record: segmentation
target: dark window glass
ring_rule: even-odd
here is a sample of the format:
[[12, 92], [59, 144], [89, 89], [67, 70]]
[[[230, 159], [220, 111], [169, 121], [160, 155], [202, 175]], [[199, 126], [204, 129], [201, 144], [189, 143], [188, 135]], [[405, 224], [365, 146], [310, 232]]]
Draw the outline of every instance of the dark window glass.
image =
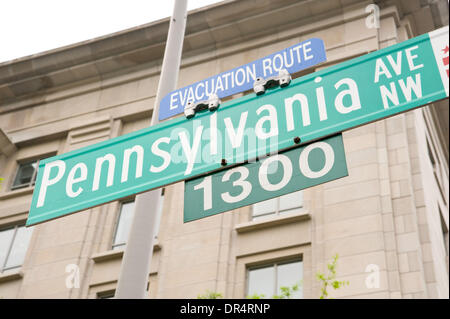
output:
[[27, 187], [34, 184], [36, 177], [37, 169], [38, 165], [38, 161], [33, 161], [29, 162], [20, 164], [13, 182], [12, 189], [15, 189], [23, 187]]

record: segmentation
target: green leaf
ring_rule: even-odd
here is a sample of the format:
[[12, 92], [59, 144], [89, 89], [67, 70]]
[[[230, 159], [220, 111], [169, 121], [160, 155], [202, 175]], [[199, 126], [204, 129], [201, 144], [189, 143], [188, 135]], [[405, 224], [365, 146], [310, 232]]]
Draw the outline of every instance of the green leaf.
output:
[[334, 281], [333, 283], [332, 281], [332, 285], [334, 289], [338, 289], [340, 286], [340, 282], [338, 281]]
[[207, 290], [205, 294], [203, 295], [199, 295], [198, 294], [197, 299], [218, 299], [223, 297], [221, 293], [213, 292]]
[[260, 294], [254, 293], [256, 294], [246, 296], [246, 299], [263, 299], [265, 295], [264, 294]]
[[338, 289], [349, 283], [348, 281], [341, 281], [335, 280], [337, 272], [336, 270], [337, 268], [338, 254], [335, 254], [331, 262], [327, 264], [328, 274], [327, 276], [318, 272], [316, 275], [317, 279], [322, 283], [320, 300], [321, 299], [325, 299], [328, 297], [328, 293], [327, 288], [329, 286], [333, 287], [333, 289]]

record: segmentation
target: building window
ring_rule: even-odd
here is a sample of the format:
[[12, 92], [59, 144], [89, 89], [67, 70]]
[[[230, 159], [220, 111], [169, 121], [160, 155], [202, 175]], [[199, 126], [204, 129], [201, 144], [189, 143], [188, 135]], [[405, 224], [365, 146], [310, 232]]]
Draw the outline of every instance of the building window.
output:
[[37, 159], [26, 161], [20, 162], [19, 164], [11, 186], [12, 190], [31, 186], [35, 186], [34, 185], [36, 181], [39, 164], [40, 161], [51, 156], [55, 156], [56, 153], [46, 154]]
[[303, 205], [303, 191], [298, 191], [293, 193], [292, 193], [268, 200], [257, 203], [253, 205], [252, 214], [252, 219], [254, 220], [273, 215], [280, 215], [286, 213], [290, 213], [301, 212]]
[[294, 285], [298, 285], [299, 289], [292, 294], [291, 298], [295, 299], [299, 299], [303, 298], [302, 279], [303, 281], [303, 264], [301, 260], [279, 263], [258, 267], [248, 269], [248, 273], [247, 296], [262, 295], [263, 298], [271, 298], [275, 295], [281, 295], [281, 287], [288, 287], [292, 288]]
[[114, 299], [115, 294], [115, 290], [108, 290], [110, 291], [101, 292], [97, 293], [97, 299]]
[[432, 167], [434, 177], [438, 186], [441, 196], [444, 200], [446, 198], [445, 194], [448, 194], [448, 178], [446, 172], [445, 174], [445, 169], [441, 162], [439, 154], [432, 140], [429, 136], [429, 134], [427, 131], [426, 139], [426, 143], [428, 156]]
[[[126, 244], [131, 226], [134, 214], [135, 206], [135, 200], [121, 203], [120, 207], [120, 211], [117, 224], [112, 246], [112, 250], [122, 249]], [[163, 207], [164, 199], [164, 190], [163, 188], [159, 208], [159, 212], [158, 216], [160, 216]], [[160, 220], [157, 220], [158, 225]]]
[[38, 165], [39, 161], [37, 160], [33, 160], [35, 161], [31, 161], [19, 164], [11, 189], [16, 189], [31, 186], [35, 184], [37, 172]]
[[446, 255], [447, 257], [449, 254], [449, 232], [444, 218], [440, 207], [438, 206], [439, 213], [442, 231], [443, 238], [444, 242], [444, 246]]
[[0, 230], [0, 272], [16, 268], [21, 267], [25, 258], [32, 232], [32, 227], [27, 228], [23, 225], [19, 226], [16, 226]]
[[135, 201], [127, 202], [121, 203], [120, 207], [120, 211], [115, 234], [113, 242], [112, 249], [119, 249], [123, 247], [126, 243], [134, 214]]

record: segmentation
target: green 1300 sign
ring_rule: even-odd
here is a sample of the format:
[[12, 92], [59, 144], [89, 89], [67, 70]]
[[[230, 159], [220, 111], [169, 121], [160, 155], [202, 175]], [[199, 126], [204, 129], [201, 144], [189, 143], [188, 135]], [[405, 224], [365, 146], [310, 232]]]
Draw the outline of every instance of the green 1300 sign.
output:
[[320, 141], [259, 160], [253, 163], [249, 163], [203, 177], [190, 180], [185, 183], [184, 222], [191, 221], [255, 203], [303, 189], [343, 177], [348, 175], [342, 138], [340, 134]]

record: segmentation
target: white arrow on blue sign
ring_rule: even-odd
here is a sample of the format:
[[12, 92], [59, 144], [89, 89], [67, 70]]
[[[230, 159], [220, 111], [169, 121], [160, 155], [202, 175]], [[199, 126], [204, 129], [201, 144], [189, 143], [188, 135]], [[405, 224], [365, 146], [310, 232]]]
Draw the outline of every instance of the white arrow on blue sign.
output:
[[208, 99], [209, 95], [216, 94], [220, 99], [229, 96], [252, 89], [256, 78], [261, 77], [265, 78], [277, 75], [281, 69], [285, 69], [291, 74], [297, 72], [326, 61], [326, 55], [323, 40], [316, 38], [312, 38], [252, 62], [208, 78], [172, 92], [167, 95], [161, 100], [159, 112], [159, 120], [161, 121], [181, 113], [183, 113], [185, 105], [189, 102], [197, 103], [196, 102]]

